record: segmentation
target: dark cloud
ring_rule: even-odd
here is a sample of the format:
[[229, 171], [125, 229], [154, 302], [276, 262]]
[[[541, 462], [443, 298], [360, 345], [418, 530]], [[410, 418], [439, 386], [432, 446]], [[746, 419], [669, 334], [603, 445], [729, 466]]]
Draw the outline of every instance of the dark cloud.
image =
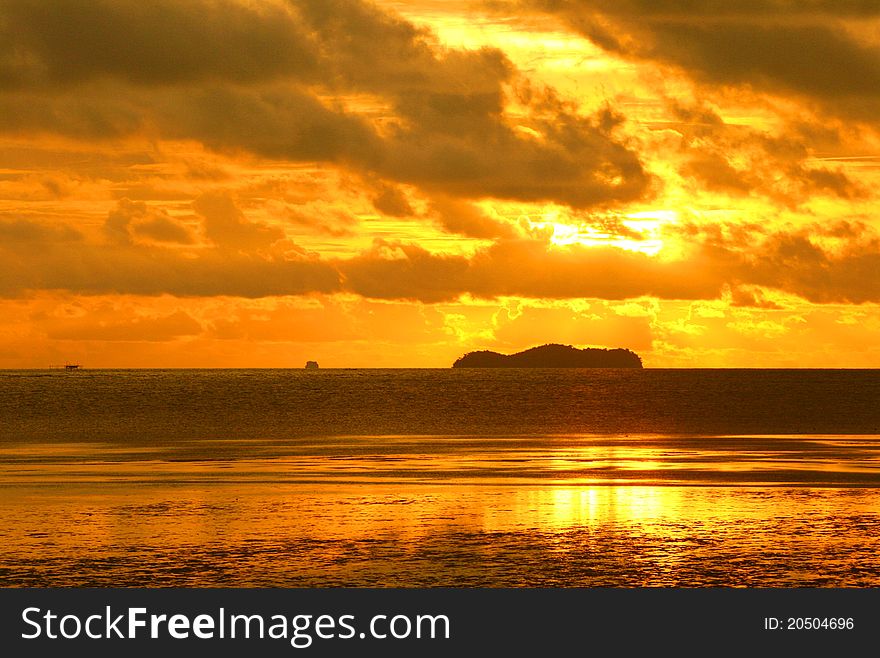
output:
[[2, 250], [6, 267], [0, 277], [0, 291], [11, 297], [33, 289], [59, 289], [88, 294], [115, 293], [149, 295], [265, 297], [320, 292], [351, 292], [376, 299], [412, 299], [428, 302], [454, 300], [465, 293], [486, 298], [514, 296], [564, 298], [595, 297], [618, 299], [652, 294], [664, 298], [710, 298], [718, 295], [724, 281], [720, 273], [712, 272], [713, 263], [699, 257], [687, 262], [661, 263], [647, 256], [611, 248], [553, 247], [539, 240], [502, 240], [470, 257], [432, 253], [417, 245], [378, 241], [371, 250], [351, 259], [323, 261], [307, 256], [259, 256], [217, 248], [204, 248], [184, 255], [172, 250], [134, 244], [80, 245], [73, 249], [63, 242], [33, 243], [29, 249]]
[[205, 235], [218, 246], [246, 251], [267, 247], [284, 238], [284, 232], [279, 228], [248, 221], [231, 196], [226, 193], [215, 192], [202, 194], [193, 203], [193, 208], [203, 218]]
[[91, 86], [86, 89], [50, 92], [20, 91], [0, 92], [0, 129], [3, 133], [24, 136], [52, 134], [84, 140], [92, 143], [112, 140], [138, 133], [145, 128], [146, 120], [144, 106], [126, 90], [103, 86]]
[[173, 244], [191, 244], [195, 242], [195, 236], [188, 226], [172, 217], [162, 209], [150, 208], [145, 202], [122, 199], [114, 210], [110, 212], [104, 226], [105, 232], [114, 243], [129, 244], [138, 239]]
[[366, 91], [380, 90], [393, 96], [422, 92], [460, 94], [491, 94], [497, 90], [498, 81], [509, 78], [516, 70], [503, 53], [493, 47], [473, 51], [450, 49], [441, 46], [429, 29], [416, 26], [397, 15], [383, 11], [373, 4], [359, 0], [290, 0], [290, 4], [298, 10], [310, 32], [318, 42], [326, 59], [323, 64], [331, 75], [329, 84]]
[[390, 243], [378, 240], [371, 251], [360, 256], [336, 263], [343, 275], [343, 284], [346, 289], [366, 297], [382, 299], [416, 299], [427, 302], [454, 300], [470, 288], [469, 260], [462, 256], [433, 254], [418, 246], [410, 244]]
[[508, 239], [516, 237], [517, 231], [511, 224], [488, 216], [476, 205], [448, 197], [436, 197], [430, 201], [430, 209], [440, 225], [445, 231], [479, 239], [494, 239], [499, 238]]
[[727, 158], [719, 152], [699, 151], [689, 157], [683, 168], [682, 173], [687, 176], [691, 176], [697, 179], [705, 189], [738, 194], [748, 193], [754, 188], [760, 186], [761, 180], [754, 178], [750, 173], [738, 170], [731, 166]]
[[[636, 154], [613, 135], [607, 112], [588, 118], [547, 90], [517, 96], [526, 113], [515, 121], [532, 132], [521, 131], [504, 112], [509, 97], [525, 86], [523, 77], [499, 49], [466, 50], [442, 47], [430, 32], [361, 0], [292, 0], [288, 2], [249, 3], [242, 0], [149, 3], [102, 0], [13, 0], [0, 6], [0, 22], [7, 38], [0, 51], [0, 130], [18, 134], [51, 133], [97, 141], [138, 134], [163, 139], [195, 139], [215, 150], [249, 153], [280, 160], [331, 163], [388, 183], [409, 183], [431, 193], [473, 198], [493, 197], [529, 201], [554, 201], [580, 207], [629, 201], [646, 196], [651, 181]], [[381, 100], [388, 109], [381, 121], [333, 99], [362, 93]], [[391, 187], [375, 196], [378, 207], [395, 215], [406, 211]]]
[[668, 57], [688, 70], [697, 72], [715, 83], [758, 85], [771, 88], [780, 85], [791, 90], [820, 97], [836, 97], [867, 94], [873, 96], [880, 82], [880, 67], [877, 50], [862, 47], [839, 30], [825, 26], [805, 26], [746, 24], [695, 26], [691, 24], [661, 23], [655, 31], [659, 41], [652, 52], [660, 54], [670, 53]]
[[607, 12], [636, 16], [681, 18], [688, 15], [695, 17], [706, 15], [728, 20], [742, 20], [757, 17], [776, 19], [781, 16], [805, 19], [814, 19], [831, 14], [842, 17], [867, 18], [880, 16], [880, 7], [872, 0], [738, 0], [732, 3], [727, 0], [664, 0], [660, 2], [653, 0], [536, 0], [537, 4], [553, 7], [590, 4]]
[[200, 80], [227, 80], [241, 82], [270, 79], [285, 75], [309, 78], [316, 74], [316, 47], [292, 11], [279, 2], [245, 3], [232, 0], [152, 0], [146, 3], [135, 0], [4, 0], [0, 8], [0, 48], [0, 88], [74, 84], [109, 78], [140, 84], [172, 84]]
[[35, 245], [45, 242], [54, 242], [59, 243], [80, 241], [83, 237], [79, 231], [67, 225], [53, 225], [20, 218], [7, 218], [0, 215], [0, 245], [7, 245], [11, 246], [21, 243], [31, 243]]
[[831, 193], [839, 197], [848, 199], [862, 197], [866, 194], [863, 189], [842, 172], [825, 168], [809, 169], [802, 167], [791, 167], [788, 172], [790, 177], [802, 181], [806, 188]]
[[416, 214], [405, 194], [399, 186], [393, 185], [381, 180], [367, 180], [368, 184], [372, 191], [371, 202], [375, 209], [388, 216], [397, 217], [408, 217]]
[[822, 233], [820, 226], [793, 231], [769, 231], [760, 226], [685, 226], [672, 230], [688, 235], [693, 251], [684, 259], [665, 262], [643, 254], [616, 249], [571, 245], [559, 248], [538, 240], [502, 240], [468, 257], [433, 254], [416, 245], [380, 242], [368, 253], [336, 264], [344, 276], [344, 288], [368, 297], [433, 302], [452, 300], [464, 293], [486, 298], [509, 296], [568, 299], [573, 298], [621, 299], [650, 296], [666, 299], [712, 299], [722, 297], [727, 288], [734, 290], [733, 304], [771, 309], [777, 307], [758, 288], [782, 291], [818, 303], [860, 303], [880, 301], [880, 279], [875, 275], [880, 267], [880, 240], [871, 234], [842, 239], [839, 249], [822, 248], [808, 236]]
[[737, 286], [731, 290], [731, 306], [735, 307], [752, 308], [757, 308], [769, 310], [783, 310], [782, 306], [768, 299], [760, 288], [744, 286]]
[[432, 193], [441, 193], [467, 198], [494, 197], [532, 202], [553, 201], [577, 207], [633, 201], [647, 194], [651, 180], [634, 153], [608, 136], [589, 120], [560, 114], [552, 121], [534, 121], [531, 126], [542, 138], [518, 134], [499, 120], [476, 136], [447, 133], [435, 133], [428, 137], [415, 132], [401, 133], [389, 153], [384, 169], [391, 176], [418, 186]]
[[[880, 279], [876, 276], [880, 263], [880, 238], [863, 224], [844, 222], [829, 226], [811, 225], [796, 229], [773, 230], [759, 225], [715, 225], [697, 226], [686, 224], [675, 229], [697, 244], [732, 286], [757, 286], [789, 293], [815, 303], [855, 303], [880, 302]], [[832, 245], [822, 243], [822, 237], [835, 239]]]
[[234, 204], [223, 197], [204, 196], [199, 203], [208, 231], [222, 243], [214, 247], [193, 247], [185, 252], [157, 245], [154, 240], [131, 239], [145, 236], [143, 232], [160, 232], [164, 220], [177, 223], [162, 212], [139, 202], [123, 201], [109, 214], [104, 229], [110, 240], [102, 244], [88, 242], [74, 231], [26, 221], [0, 222], [0, 259], [5, 264], [0, 271], [0, 295], [13, 298], [36, 290], [65, 290], [83, 294], [125, 294], [148, 295], [263, 297], [277, 295], [296, 295], [317, 292], [331, 293], [340, 291], [340, 276], [337, 269], [294, 245], [280, 253], [261, 253], [261, 248], [281, 234], [270, 228], [245, 222]]
[[290, 85], [283, 84], [251, 88], [212, 86], [201, 87], [187, 92], [174, 91], [161, 94], [137, 95], [147, 121], [165, 137], [181, 139], [197, 139], [210, 148], [230, 152], [248, 152], [279, 160], [331, 162], [369, 169], [377, 167], [387, 147], [365, 120], [340, 108], [328, 108], [307, 91]]
[[818, 102], [826, 111], [853, 116], [876, 123], [880, 94], [880, 42], [875, 29], [861, 22], [880, 19], [880, 4], [861, 0], [818, 0], [803, 2], [784, 0], [748, 0], [741, 2], [682, 0], [655, 2], [648, 0], [526, 0], [518, 5], [559, 15], [576, 30], [607, 50], [623, 56], [654, 60], [679, 67], [696, 80], [715, 85], [745, 87], [782, 95], [792, 94]]
[[[5, 264], [0, 274], [0, 294], [11, 298], [35, 290], [66, 290], [82, 294], [111, 294], [260, 297], [320, 293], [348, 292], [375, 299], [407, 299], [429, 303], [451, 301], [465, 295], [489, 299], [509, 296], [564, 299], [580, 298], [621, 299], [649, 296], [665, 299], [719, 299], [730, 289], [734, 305], [774, 308], [761, 291], [776, 290], [817, 303], [880, 303], [880, 238], [862, 223], [848, 222], [774, 231], [761, 224], [686, 224], [668, 227], [668, 238], [681, 237], [689, 244], [688, 254], [672, 261], [611, 247], [557, 246], [540, 239], [500, 239], [470, 256], [435, 253], [412, 243], [377, 241], [372, 249], [347, 259], [323, 260], [296, 247], [266, 252], [260, 245], [249, 252], [227, 246], [192, 248], [186, 251], [120, 241], [94, 245], [71, 234], [24, 221], [0, 222], [0, 256]], [[225, 212], [229, 239], [242, 229], [240, 211], [221, 197], [201, 200], [202, 211], [216, 218]], [[131, 201], [113, 213], [137, 218], [142, 210]], [[254, 235], [247, 232], [238, 238], [241, 245]]]
[[880, 268], [880, 244], [876, 240], [870, 243], [851, 245], [839, 253], [829, 252], [811, 240], [807, 233], [779, 234], [770, 236], [761, 247], [758, 257], [750, 257], [742, 267], [743, 276], [752, 283], [789, 292], [816, 303], [863, 303], [880, 301], [880, 277], [876, 276]]
[[714, 109], [699, 103], [691, 105], [671, 100], [668, 105], [672, 120], [653, 124], [655, 128], [675, 130], [681, 137], [678, 147], [684, 160], [679, 170], [683, 176], [696, 182], [698, 188], [739, 196], [759, 194], [794, 208], [818, 194], [848, 199], [864, 197], [867, 192], [842, 171], [815, 165], [813, 140], [818, 140], [827, 148], [841, 149], [842, 135], [828, 127], [814, 128], [813, 124], [803, 121], [783, 125], [776, 135], [747, 126], [726, 123]]
[[91, 245], [72, 250], [60, 245], [42, 245], [39, 253], [3, 251], [5, 266], [0, 275], [0, 292], [6, 296], [17, 296], [32, 290], [66, 290], [84, 294], [119, 294], [154, 295], [169, 294], [183, 297], [200, 296], [232, 296], [252, 298], [280, 295], [296, 295], [314, 292], [336, 292], [340, 290], [338, 270], [328, 264], [306, 258], [291, 258], [232, 255], [225, 251], [211, 250], [192, 257], [178, 255], [166, 249], [128, 248], [110, 248]]

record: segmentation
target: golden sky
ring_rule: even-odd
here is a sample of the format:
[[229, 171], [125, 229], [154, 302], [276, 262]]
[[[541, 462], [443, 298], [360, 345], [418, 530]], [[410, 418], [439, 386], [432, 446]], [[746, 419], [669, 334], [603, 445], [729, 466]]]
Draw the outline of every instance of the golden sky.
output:
[[3, 0], [0, 17], [0, 367], [39, 367], [71, 361], [90, 367], [300, 367], [310, 358], [327, 367], [444, 367], [469, 350], [515, 351], [546, 342], [631, 348], [651, 367], [880, 367], [880, 3], [842, 0], [173, 0]]

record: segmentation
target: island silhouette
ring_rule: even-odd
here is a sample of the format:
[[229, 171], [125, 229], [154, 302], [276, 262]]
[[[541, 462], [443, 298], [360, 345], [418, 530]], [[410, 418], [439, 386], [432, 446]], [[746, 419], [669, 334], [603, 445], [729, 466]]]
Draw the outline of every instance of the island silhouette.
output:
[[452, 368], [642, 368], [641, 358], [631, 350], [620, 348], [611, 349], [599, 348], [590, 348], [580, 349], [569, 345], [553, 344], [547, 344], [509, 355], [486, 350], [470, 352], [453, 362]]

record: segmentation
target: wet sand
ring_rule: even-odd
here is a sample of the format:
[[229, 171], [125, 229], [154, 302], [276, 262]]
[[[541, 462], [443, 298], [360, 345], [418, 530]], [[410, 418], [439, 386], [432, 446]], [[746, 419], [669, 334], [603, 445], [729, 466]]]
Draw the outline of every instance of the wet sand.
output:
[[880, 585], [880, 563], [875, 540], [880, 532], [880, 439], [870, 436], [687, 437], [674, 436], [436, 437], [333, 437], [322, 440], [186, 442], [172, 449], [89, 443], [3, 446], [0, 462], [0, 586], [404, 586], [818, 586], [855, 587]]

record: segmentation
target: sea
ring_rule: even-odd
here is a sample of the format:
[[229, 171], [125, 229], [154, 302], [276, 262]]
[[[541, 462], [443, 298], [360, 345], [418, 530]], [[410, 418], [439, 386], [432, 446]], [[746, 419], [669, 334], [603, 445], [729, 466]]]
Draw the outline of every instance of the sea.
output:
[[880, 587], [880, 370], [660, 369], [512, 369], [112, 370], [0, 370], [0, 587]]

